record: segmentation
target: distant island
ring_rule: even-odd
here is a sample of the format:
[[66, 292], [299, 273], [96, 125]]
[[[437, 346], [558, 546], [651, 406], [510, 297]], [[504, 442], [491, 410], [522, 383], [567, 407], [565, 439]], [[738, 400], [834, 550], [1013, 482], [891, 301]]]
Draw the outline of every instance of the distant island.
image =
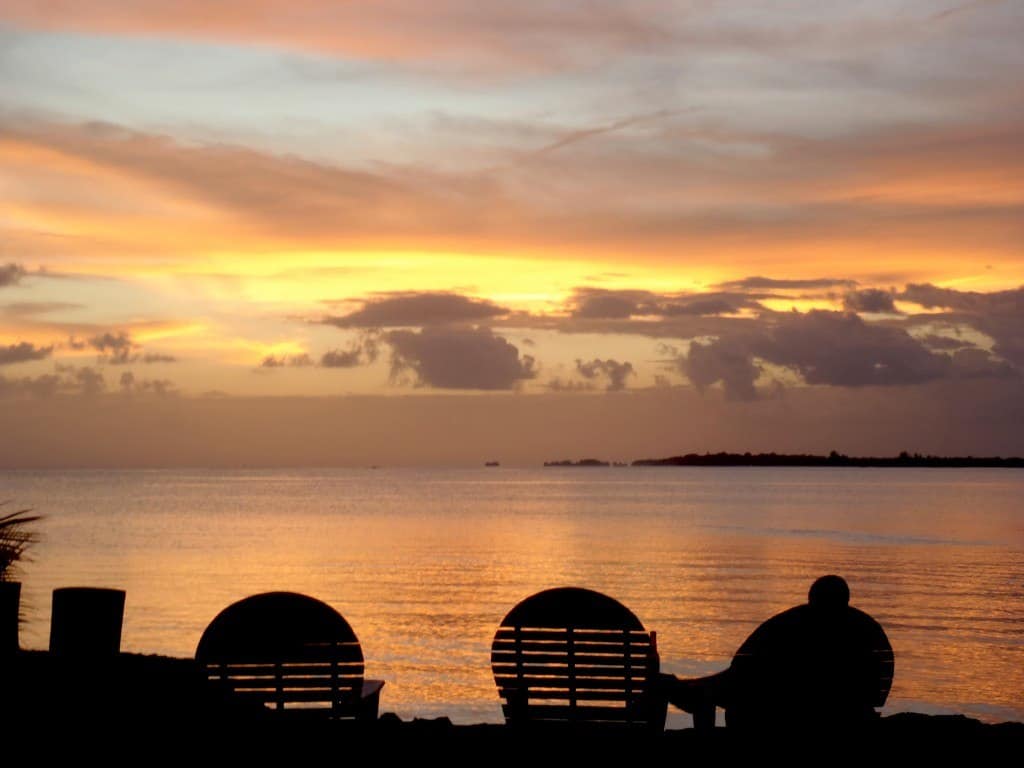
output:
[[828, 455], [758, 453], [721, 453], [691, 454], [655, 459], [642, 459], [632, 462], [632, 466], [784, 466], [807, 467], [885, 467], [1006, 468], [1024, 468], [1024, 457], [964, 457], [911, 454], [905, 451], [894, 457], [852, 457], [833, 451]]
[[548, 461], [543, 462], [545, 467], [606, 467], [611, 466], [610, 462], [591, 458], [574, 461], [570, 460]]

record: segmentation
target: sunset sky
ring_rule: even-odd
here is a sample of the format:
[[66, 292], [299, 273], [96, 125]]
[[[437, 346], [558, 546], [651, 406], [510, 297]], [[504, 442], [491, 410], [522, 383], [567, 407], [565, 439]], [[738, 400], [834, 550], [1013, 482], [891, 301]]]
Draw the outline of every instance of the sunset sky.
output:
[[105, 466], [531, 462], [587, 455], [622, 460], [708, 449], [1023, 454], [1024, 446], [1024, 3], [994, 0], [823, 2], [381, 0], [67, 1], [3, 0], [0, 17], [0, 466]]

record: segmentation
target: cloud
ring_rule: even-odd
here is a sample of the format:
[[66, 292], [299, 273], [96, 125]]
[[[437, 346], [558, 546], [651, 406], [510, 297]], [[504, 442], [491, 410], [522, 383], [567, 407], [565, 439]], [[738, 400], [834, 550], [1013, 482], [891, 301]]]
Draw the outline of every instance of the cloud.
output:
[[665, 317], [682, 316], [711, 316], [733, 314], [745, 309], [763, 309], [762, 305], [749, 296], [724, 292], [718, 293], [698, 294], [677, 298], [659, 306], [659, 313]]
[[178, 0], [171, 12], [158, 3], [112, 4], [104, 0], [81, 0], [72, 8], [55, 9], [26, 0], [11, 0], [4, 5], [5, 21], [51, 30], [74, 30], [104, 34], [182, 38], [223, 43], [256, 45], [297, 50], [313, 54], [383, 62], [391, 66], [415, 66], [418, 70], [502, 74], [559, 70], [603, 61], [606, 57], [635, 50], [657, 51], [674, 41], [662, 19], [655, 19], [651, 10], [632, 9], [616, 3], [560, 3], [556, 8], [547, 3], [526, 2], [485, 8], [472, 0], [433, 0], [428, 7], [411, 0], [379, 0], [364, 7], [322, 0], [298, 0], [294, 2], [261, 2], [258, 15], [245, 0], [220, 0], [214, 9], [200, 0]]
[[25, 302], [13, 302], [0, 306], [0, 311], [6, 316], [14, 318], [28, 318], [51, 313], [71, 310], [82, 309], [85, 305], [69, 302], [27, 301]]
[[321, 358], [320, 365], [326, 368], [350, 368], [375, 362], [379, 353], [378, 341], [375, 337], [367, 335], [346, 350], [337, 349], [326, 352]]
[[984, 349], [966, 349], [951, 355], [933, 351], [936, 346], [910, 336], [906, 329], [890, 325], [868, 323], [854, 313], [813, 310], [806, 313], [779, 313], [747, 327], [746, 332], [728, 335], [706, 342], [693, 341], [687, 356], [678, 359], [679, 368], [697, 388], [703, 390], [720, 380], [729, 399], [751, 400], [758, 396], [755, 384], [762, 372], [762, 362], [797, 373], [806, 384], [854, 388], [871, 386], [898, 387], [916, 385], [947, 378], [1009, 377], [1017, 374], [1011, 366], [990, 356]]
[[345, 350], [332, 350], [325, 353], [321, 358], [321, 366], [328, 368], [350, 368], [360, 366], [363, 362], [363, 356], [360, 348]]
[[[82, 397], [91, 398], [105, 395], [108, 391], [107, 381], [102, 371], [90, 366], [79, 366], [57, 363], [53, 374], [46, 374], [34, 377], [9, 378], [0, 376], [0, 398], [10, 398], [29, 397], [47, 399], [57, 397], [69, 398]], [[124, 371], [117, 380], [120, 393], [136, 395], [147, 394], [163, 396], [177, 394], [176, 386], [168, 379], [139, 379], [130, 371]]]
[[[676, 264], [683, 248], [708, 266], [732, 271], [756, 256], [757, 263], [821, 264], [820, 242], [829, 242], [831, 259], [861, 276], [876, 262], [855, 257], [867, 247], [887, 255], [887, 269], [898, 275], [920, 274], [925, 259], [949, 269], [964, 258], [1016, 266], [1023, 204], [1015, 185], [1023, 167], [1020, 119], [1012, 117], [916, 127], [871, 124], [822, 138], [708, 125], [681, 116], [645, 126], [641, 138], [630, 131], [592, 134], [584, 144], [502, 172], [492, 168], [522, 157], [526, 145], [545, 144], [567, 133], [566, 125], [536, 120], [441, 119], [423, 143], [398, 160], [383, 163], [359, 156], [330, 163], [222, 143], [187, 143], [103, 123], [65, 124], [0, 113], [0, 135], [8, 145], [41, 160], [14, 190], [11, 202], [60, 230], [60, 220], [86, 221], [96, 236], [75, 241], [93, 260], [111, 252], [156, 252], [187, 262], [203, 251], [288, 249], [417, 250], [427, 262], [432, 252], [480, 253], [487, 258], [557, 253], [560, 259], [619, 258], [627, 247], [636, 263]], [[753, 277], [722, 284], [721, 290], [759, 290], [803, 286], [854, 288], [851, 279], [782, 280]], [[20, 233], [24, 245], [59, 258], [63, 252], [54, 238]], [[170, 228], [183, 230], [181, 239], [161, 237]], [[941, 198], [919, 190], [945, 190]], [[89, 169], [71, 174], [68, 165]]]
[[67, 340], [67, 346], [74, 350], [80, 350], [85, 348], [86, 344], [100, 353], [99, 362], [114, 365], [122, 365], [139, 362], [144, 364], [177, 362], [177, 358], [171, 355], [159, 353], [147, 353], [143, 354], [141, 346], [136, 343], [129, 334], [123, 331], [112, 332], [108, 331], [88, 338], [86, 342], [82, 342], [72, 336]]
[[908, 284], [903, 292], [897, 295], [900, 300], [918, 305], [928, 309], [946, 309], [946, 313], [924, 315], [923, 321], [944, 320], [952, 324], [962, 324], [971, 326], [992, 338], [994, 342], [992, 351], [1019, 369], [1024, 369], [1024, 287], [1010, 290], [985, 293], [942, 288], [929, 284]]
[[940, 350], [955, 350], [977, 346], [972, 342], [964, 339], [935, 334], [928, 334], [920, 338], [921, 342], [931, 349]]
[[889, 313], [894, 314], [898, 313], [894, 303], [894, 297], [891, 292], [880, 289], [864, 289], [845, 293], [843, 299], [844, 309], [851, 312], [882, 313]]
[[309, 353], [301, 353], [296, 355], [268, 356], [264, 357], [260, 364], [259, 368], [303, 367], [309, 367], [315, 364]]
[[39, 347], [27, 342], [21, 342], [17, 344], [5, 346], [0, 346], [0, 365], [5, 365], [23, 362], [43, 359], [49, 356], [53, 350], [53, 346]]
[[83, 367], [75, 370], [70, 374], [71, 378], [80, 393], [85, 396], [93, 396], [102, 393], [106, 388], [106, 383], [103, 374], [89, 367]]
[[993, 358], [986, 350], [975, 348], [965, 348], [954, 352], [951, 358], [954, 375], [961, 378], [1013, 378], [1018, 376], [1019, 372], [1007, 362]]
[[756, 298], [744, 293], [716, 292], [681, 294], [662, 294], [640, 290], [612, 290], [584, 287], [577, 287], [567, 302], [566, 308], [573, 318], [589, 320], [602, 319], [606, 320], [627, 319], [634, 317], [649, 317], [712, 316], [735, 313], [743, 309], [762, 309]]
[[572, 316], [585, 319], [628, 319], [634, 315], [645, 314], [641, 309], [642, 302], [652, 295], [646, 292], [626, 291], [611, 291], [596, 289], [577, 289], [572, 301], [574, 305], [572, 309]]
[[34, 377], [23, 377], [14, 379], [0, 376], [0, 398], [6, 398], [22, 396], [29, 396], [41, 398], [51, 397], [59, 391], [61, 384], [61, 378], [53, 374], [46, 374]]
[[125, 371], [120, 375], [119, 384], [121, 393], [126, 395], [151, 394], [162, 397], [178, 393], [175, 386], [169, 379], [137, 379], [131, 371]]
[[135, 353], [139, 347], [134, 343], [129, 335], [123, 332], [107, 332], [88, 338], [88, 344], [102, 354], [102, 361], [115, 365], [128, 364], [136, 359]]
[[26, 275], [26, 271], [24, 267], [15, 263], [9, 263], [5, 265], [0, 265], [0, 287], [4, 287], [17, 284]]
[[838, 278], [790, 279], [778, 279], [760, 276], [753, 276], [741, 279], [721, 283], [714, 287], [729, 290], [778, 290], [801, 289], [845, 288], [852, 288], [858, 284], [854, 280]]
[[706, 344], [694, 341], [691, 345], [687, 356], [679, 358], [679, 369], [701, 393], [715, 382], [721, 381], [727, 400], [751, 400], [756, 398], [755, 382], [760, 374], [760, 368], [754, 363], [753, 356], [746, 344], [734, 339], [719, 339]]
[[625, 389], [627, 378], [635, 374], [632, 364], [628, 362], [620, 362], [613, 359], [595, 359], [585, 362], [577, 358], [576, 363], [576, 370], [584, 379], [591, 380], [599, 378], [607, 378], [606, 391], [620, 391]]
[[104, 375], [99, 371], [89, 366], [78, 367], [59, 363], [54, 367], [58, 377], [55, 392], [89, 397], [98, 395], [106, 391], [106, 383]]
[[987, 293], [943, 288], [930, 284], [911, 284], [906, 286], [904, 291], [898, 296], [901, 300], [917, 304], [926, 308], [944, 308], [975, 313], [1024, 314], [1024, 287], [1015, 289]]
[[903, 329], [868, 323], [855, 314], [813, 310], [807, 313], [784, 317], [769, 336], [755, 341], [752, 351], [764, 360], [796, 370], [807, 383], [854, 387], [873, 385], [889, 386], [921, 383], [945, 376], [949, 365], [948, 357], [930, 352]]
[[412, 326], [416, 327], [465, 322], [476, 322], [507, 315], [509, 310], [490, 301], [477, 299], [450, 292], [419, 292], [390, 295], [366, 301], [361, 308], [347, 315], [327, 317], [323, 322], [342, 328], [379, 328]]
[[534, 378], [536, 373], [534, 357], [526, 355], [520, 356], [518, 348], [486, 328], [428, 327], [418, 332], [401, 330], [389, 332], [383, 337], [392, 348], [391, 368], [393, 380], [399, 381], [406, 372], [412, 372], [416, 384], [443, 389], [501, 390], [514, 388], [522, 381]]

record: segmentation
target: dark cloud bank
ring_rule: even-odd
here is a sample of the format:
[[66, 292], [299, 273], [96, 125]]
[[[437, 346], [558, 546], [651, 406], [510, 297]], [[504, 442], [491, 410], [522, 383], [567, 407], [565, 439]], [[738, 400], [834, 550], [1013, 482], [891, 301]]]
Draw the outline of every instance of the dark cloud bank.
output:
[[510, 311], [489, 301], [476, 299], [450, 292], [419, 292], [386, 295], [366, 301], [360, 309], [346, 315], [326, 317], [323, 322], [342, 328], [418, 327], [458, 323], [471, 323], [508, 315]]
[[[776, 391], [784, 382], [833, 387], [911, 387], [939, 380], [974, 378], [1019, 378], [1024, 359], [1024, 289], [983, 294], [910, 283], [903, 291], [856, 287], [856, 282], [835, 277], [796, 280], [753, 277], [718, 285], [723, 289], [702, 293], [663, 294], [640, 290], [577, 289], [558, 316], [512, 315], [506, 307], [452, 293], [407, 293], [372, 299], [352, 313], [324, 321], [345, 328], [412, 326], [420, 330], [377, 331], [374, 337], [391, 348], [392, 381], [444, 389], [510, 389], [537, 375], [537, 363], [483, 323], [489, 321], [520, 327], [544, 327], [551, 330], [635, 334], [691, 340], [687, 352], [672, 351], [670, 365], [701, 392], [719, 383], [729, 400], [752, 400], [766, 382]], [[577, 360], [574, 379], [552, 378], [547, 388], [558, 391], [623, 390], [635, 372], [631, 361]], [[843, 311], [774, 312], [761, 303], [766, 298], [790, 298], [795, 290], [800, 298], [822, 298], [842, 302]], [[369, 361], [357, 344], [349, 351], [324, 355], [341, 368]], [[991, 350], [958, 337], [973, 330], [992, 338]], [[896, 307], [898, 301], [932, 311], [906, 314]], [[925, 325], [946, 327], [952, 335], [916, 331]], [[868, 321], [859, 313], [884, 316], [882, 320]]]
[[405, 330], [390, 331], [383, 337], [392, 349], [391, 365], [392, 379], [398, 381], [411, 374], [415, 384], [444, 389], [500, 390], [513, 388], [523, 381], [534, 378], [537, 372], [534, 357], [521, 354], [514, 345], [486, 328], [444, 327], [426, 327], [417, 332]]

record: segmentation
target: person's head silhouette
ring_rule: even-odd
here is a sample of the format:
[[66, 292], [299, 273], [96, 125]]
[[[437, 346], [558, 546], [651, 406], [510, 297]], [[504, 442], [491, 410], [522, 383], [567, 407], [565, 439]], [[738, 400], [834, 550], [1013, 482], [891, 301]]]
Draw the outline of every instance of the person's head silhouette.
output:
[[812, 608], [832, 611], [839, 610], [848, 606], [850, 597], [849, 587], [842, 577], [835, 575], [827, 575], [819, 578], [811, 585], [808, 595], [808, 603]]

